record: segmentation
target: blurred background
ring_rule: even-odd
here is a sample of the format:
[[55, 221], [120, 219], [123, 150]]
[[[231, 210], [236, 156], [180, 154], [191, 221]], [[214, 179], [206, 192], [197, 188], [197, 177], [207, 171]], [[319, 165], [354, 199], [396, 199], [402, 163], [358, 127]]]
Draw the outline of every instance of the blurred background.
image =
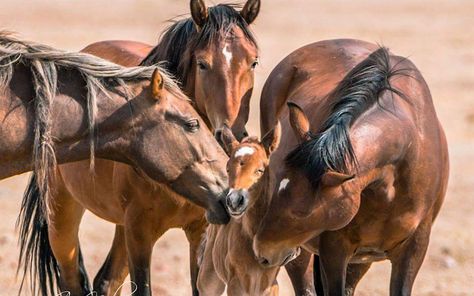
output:
[[[450, 148], [451, 170], [450, 182], [446, 200], [432, 232], [429, 250], [415, 284], [414, 295], [471, 295], [474, 288], [474, 98], [474, 0], [440, 1], [407, 0], [389, 1], [363, 0], [344, 1], [340, 0], [263, 0], [261, 12], [253, 26], [261, 51], [261, 63], [257, 70], [256, 88], [253, 96], [249, 129], [252, 134], [258, 134], [258, 106], [260, 91], [267, 76], [276, 64], [289, 53], [306, 44], [320, 40], [339, 38], [355, 38], [385, 45], [398, 55], [407, 56], [419, 67], [430, 87], [439, 117], [446, 131]], [[41, 1], [1, 0], [0, 28], [17, 32], [19, 37], [51, 45], [63, 49], [76, 51], [95, 41], [111, 39], [127, 39], [156, 44], [160, 33], [167, 25], [167, 20], [188, 13], [189, 0], [117, 0], [113, 1], [89, 0], [74, 1], [46, 0]], [[0, 296], [17, 294], [19, 283], [15, 277], [18, 251], [15, 221], [19, 211], [22, 195], [28, 176], [20, 175], [0, 182]], [[188, 247], [182, 230], [171, 230], [157, 242], [153, 256], [152, 281], [155, 295], [190, 295], [188, 268]], [[113, 234], [113, 225], [88, 214], [83, 219], [80, 236], [89, 275], [92, 279], [107, 254]], [[357, 295], [388, 295], [390, 271], [390, 262], [375, 263], [359, 285]], [[284, 270], [280, 273], [281, 295], [293, 295]], [[220, 2], [206, 1], [209, 6]]]

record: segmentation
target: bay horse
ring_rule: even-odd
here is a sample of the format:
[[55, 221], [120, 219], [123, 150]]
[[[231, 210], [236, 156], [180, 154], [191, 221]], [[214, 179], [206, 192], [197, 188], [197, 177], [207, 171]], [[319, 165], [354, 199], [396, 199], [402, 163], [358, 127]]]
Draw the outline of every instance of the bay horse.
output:
[[[35, 170], [24, 198], [20, 215], [20, 262], [25, 266], [24, 275], [38, 276], [40, 293], [44, 295], [55, 292], [54, 284], [61, 273], [60, 287], [74, 295], [87, 295], [88, 279], [82, 275], [83, 265], [77, 238], [78, 221], [85, 209], [68, 195], [65, 187], [61, 187], [62, 176], [54, 164], [85, 159], [95, 155], [114, 161], [123, 161], [141, 175], [142, 182], [160, 182], [203, 208], [195, 214], [204, 221], [203, 211], [210, 223], [228, 223], [229, 217], [221, 201], [227, 186], [227, 178], [225, 170], [226, 155], [187, 98], [166, 72], [157, 66], [150, 67], [124, 68], [88, 54], [63, 52], [40, 44], [16, 40], [3, 32], [0, 36], [0, 77], [3, 83], [1, 111], [4, 117], [1, 133], [2, 137], [3, 176], [31, 169]], [[94, 205], [105, 203], [100, 214], [112, 221], [124, 224], [126, 237], [137, 240], [136, 224], [148, 217], [153, 203], [122, 195], [118, 200], [94, 199], [87, 200]], [[131, 262], [137, 266], [132, 272], [132, 277], [138, 284], [146, 275], [142, 253], [131, 252]], [[88, 173], [80, 182], [91, 184], [89, 170], [97, 169], [87, 162]], [[79, 276], [79, 286], [68, 284]], [[100, 189], [83, 186], [82, 190], [96, 190]], [[34, 156], [35, 165], [28, 164]], [[32, 293], [36, 294], [35, 281]]]
[[255, 137], [244, 138], [239, 144], [230, 129], [223, 129], [222, 138], [225, 149], [230, 156], [227, 167], [229, 182], [229, 192], [226, 198], [226, 207], [233, 218], [227, 225], [209, 225], [203, 243], [204, 248], [202, 252], [198, 281], [198, 287], [200, 295], [222, 295], [227, 285], [227, 295], [278, 295], [278, 285], [276, 280], [280, 267], [264, 268], [255, 258], [252, 248], [252, 241], [271, 197], [267, 189], [271, 187], [272, 177], [267, 169], [271, 153], [277, 148], [280, 138], [280, 130], [278, 126], [263, 137], [261, 142]]
[[270, 168], [275, 170], [276, 180], [270, 205], [254, 239], [254, 252], [263, 266], [278, 266], [301, 246], [319, 255], [320, 270], [324, 295], [353, 295], [357, 284], [373, 262], [388, 259], [392, 264], [390, 295], [410, 295], [414, 281], [426, 253], [432, 225], [444, 200], [449, 172], [447, 144], [443, 130], [436, 115], [429, 89], [420, 72], [410, 60], [392, 54], [385, 48], [361, 41], [344, 39], [313, 43], [295, 51], [282, 61], [270, 75], [263, 93], [261, 105], [274, 109], [262, 111], [262, 115], [270, 114], [269, 118], [261, 118], [270, 127], [272, 120], [288, 117], [288, 109], [283, 110], [284, 102], [289, 102], [289, 118], [282, 127], [282, 143], [272, 158]]

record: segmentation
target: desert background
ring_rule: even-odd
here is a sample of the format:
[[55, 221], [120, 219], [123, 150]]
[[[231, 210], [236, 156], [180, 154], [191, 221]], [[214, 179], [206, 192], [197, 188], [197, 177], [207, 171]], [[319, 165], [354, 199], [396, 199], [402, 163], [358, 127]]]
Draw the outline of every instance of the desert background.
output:
[[[260, 91], [267, 76], [276, 64], [289, 53], [306, 44], [320, 40], [339, 38], [355, 38], [385, 45], [398, 55], [407, 56], [418, 66], [430, 86], [437, 112], [447, 134], [450, 152], [451, 172], [448, 192], [444, 205], [432, 231], [430, 247], [414, 286], [414, 295], [473, 295], [474, 287], [474, 36], [474, 0], [441, 1], [405, 0], [392, 1], [358, 0], [349, 1], [337, 0], [263, 0], [261, 12], [253, 26], [261, 51], [261, 62], [256, 71], [256, 86], [252, 100], [251, 118], [248, 126], [252, 134], [258, 134], [258, 106]], [[117, 0], [113, 1], [1, 0], [0, 28], [17, 32], [19, 37], [44, 43], [63, 49], [78, 50], [95, 41], [111, 39], [130, 39], [155, 44], [170, 18], [189, 13], [189, 0]], [[28, 175], [27, 174], [0, 181], [0, 295], [16, 295], [20, 284], [16, 277], [18, 249], [15, 224]], [[182, 230], [170, 230], [155, 245], [152, 269], [152, 284], [155, 295], [190, 295], [188, 268], [188, 245]], [[113, 225], [87, 213], [81, 226], [80, 238], [89, 275], [92, 279], [107, 254], [113, 235]], [[359, 285], [356, 295], [388, 295], [390, 271], [390, 262], [375, 263]], [[293, 295], [286, 273], [282, 270], [279, 277], [281, 295]], [[221, 2], [207, 0], [208, 6]]]

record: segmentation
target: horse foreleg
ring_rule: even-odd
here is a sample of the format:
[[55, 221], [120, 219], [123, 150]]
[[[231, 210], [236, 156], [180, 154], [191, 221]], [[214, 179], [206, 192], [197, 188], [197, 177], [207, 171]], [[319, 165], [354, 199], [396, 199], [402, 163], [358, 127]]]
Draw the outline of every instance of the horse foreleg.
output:
[[125, 243], [124, 226], [116, 225], [115, 234], [111, 250], [110, 250], [106, 260], [95, 277], [93, 284], [94, 290], [98, 295], [120, 295], [122, 285], [128, 273], [128, 268], [127, 253]]
[[349, 260], [354, 250], [351, 245], [341, 238], [334, 232], [325, 232], [320, 236], [319, 257], [321, 266], [320, 267], [322, 274], [324, 292], [325, 296], [345, 296], [345, 286], [346, 272]]
[[79, 226], [84, 212], [84, 208], [65, 192], [60, 191], [52, 197], [53, 201], [53, 205], [48, 212], [50, 224], [48, 228], [48, 233], [51, 249], [59, 266], [60, 272], [60, 287], [61, 291], [73, 295], [83, 296], [90, 293], [90, 286], [87, 274], [83, 263], [78, 236]]
[[414, 281], [424, 259], [428, 245], [431, 229], [431, 217], [420, 224], [417, 229], [412, 235], [412, 236], [390, 253], [389, 257], [392, 264], [392, 268], [390, 284], [390, 296], [406, 296], [411, 295], [411, 293]]
[[153, 212], [139, 206], [135, 207], [130, 205], [126, 212], [125, 223], [124, 227], [125, 233], [125, 238], [127, 250], [131, 283], [132, 295], [148, 296], [152, 294], [151, 290], [150, 269], [151, 259], [153, 247], [158, 237], [162, 235], [162, 233], [158, 233], [155, 223], [156, 219]]
[[199, 254], [198, 254], [201, 242], [202, 236], [204, 235], [207, 225], [207, 224], [203, 219], [202, 221], [198, 221], [190, 225], [187, 225], [184, 229], [187, 239], [189, 243], [189, 249], [190, 255], [189, 259], [190, 261], [190, 270], [192, 293], [193, 296], [198, 296], [199, 294], [197, 287], [197, 280], [199, 271], [198, 258]]
[[206, 296], [213, 296], [222, 295], [225, 290], [225, 284], [219, 277], [215, 269], [213, 260], [212, 255], [212, 251], [214, 242], [212, 237], [209, 237], [209, 230], [206, 235], [208, 235], [205, 247], [204, 253], [202, 256], [201, 264], [199, 268], [199, 271], [197, 284], [199, 292], [199, 295]]
[[357, 285], [361, 279], [367, 272], [369, 269], [371, 265], [371, 263], [366, 263], [364, 264], [349, 264], [347, 269], [346, 280], [346, 284], [345, 288], [346, 292], [346, 296], [350, 296], [354, 295], [355, 291]]
[[313, 275], [313, 263], [312, 254], [302, 248], [300, 255], [294, 260], [285, 265], [288, 274], [291, 280], [294, 290], [296, 296], [312, 296], [316, 295], [314, 284]]

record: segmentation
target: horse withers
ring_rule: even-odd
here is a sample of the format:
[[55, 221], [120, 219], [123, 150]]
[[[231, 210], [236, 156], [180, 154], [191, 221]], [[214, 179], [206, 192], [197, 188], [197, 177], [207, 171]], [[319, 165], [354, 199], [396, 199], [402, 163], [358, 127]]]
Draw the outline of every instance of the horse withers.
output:
[[199, 295], [221, 295], [227, 286], [227, 295], [278, 295], [278, 286], [276, 279], [280, 267], [265, 268], [259, 264], [253, 253], [252, 242], [258, 226], [268, 205], [271, 194], [266, 190], [271, 187], [273, 177], [268, 168], [270, 155], [278, 145], [280, 138], [280, 130], [279, 126], [265, 135], [260, 143], [256, 137], [244, 138], [240, 143], [236, 140], [230, 129], [223, 128], [222, 142], [230, 157], [227, 166], [229, 181], [229, 192], [226, 198], [226, 206], [233, 219], [226, 225], [212, 225], [208, 226], [203, 248], [198, 281]]
[[[353, 295], [357, 284], [373, 262], [388, 259], [392, 264], [390, 295], [410, 295], [414, 281], [425, 255], [433, 222], [439, 211], [445, 195], [448, 176], [448, 156], [446, 140], [435, 111], [428, 87], [418, 69], [407, 59], [390, 54], [387, 49], [357, 40], [334, 40], [315, 43], [299, 49], [283, 60], [269, 78], [261, 103], [268, 106], [282, 106], [283, 101], [289, 101], [289, 111], [277, 107], [264, 121], [268, 124], [280, 115], [289, 118], [283, 126], [282, 143], [272, 159], [271, 167], [277, 170], [277, 177], [270, 205], [254, 239], [254, 252], [263, 266], [278, 266], [301, 246], [319, 255], [320, 267], [316, 278], [321, 278], [324, 295]], [[282, 98], [277, 104], [275, 98]]]

